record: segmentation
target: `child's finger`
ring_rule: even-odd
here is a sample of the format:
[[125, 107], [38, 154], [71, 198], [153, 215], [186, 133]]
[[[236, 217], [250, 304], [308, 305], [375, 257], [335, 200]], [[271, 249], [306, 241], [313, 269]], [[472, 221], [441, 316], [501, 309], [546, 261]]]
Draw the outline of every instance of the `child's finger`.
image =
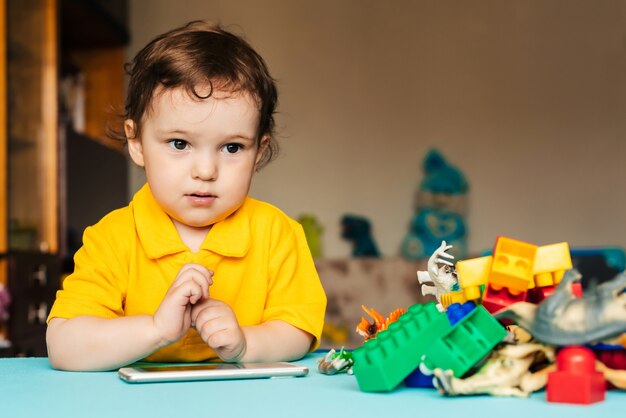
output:
[[214, 274], [214, 271], [210, 270], [204, 266], [196, 263], [188, 263], [182, 266], [179, 272], [179, 275], [187, 271], [194, 271], [201, 275], [204, 279], [205, 278], [210, 286], [213, 282], [212, 278]]
[[197, 268], [194, 266], [192, 266], [180, 271], [177, 278], [171, 286], [175, 288], [182, 286], [186, 282], [190, 280], [194, 281], [200, 285], [206, 290], [203, 294], [208, 295], [208, 288], [212, 283], [212, 279], [207, 273], [207, 272]]
[[[196, 327], [198, 332], [204, 341], [212, 347], [219, 347], [221, 345], [216, 345], [215, 338], [216, 335], [224, 334], [228, 335], [227, 331], [233, 328], [229, 326], [228, 322], [217, 319], [213, 319], [202, 323], [197, 323], [197, 325], [200, 324], [200, 328]], [[211, 339], [212, 343], [208, 343]]]
[[211, 299], [210, 299], [200, 304], [197, 304], [192, 307], [191, 315], [193, 322], [197, 324], [200, 323], [205, 322], [210, 319], [215, 317], [215, 305], [213, 304]]
[[209, 283], [204, 276], [201, 275], [196, 272], [191, 272], [190, 280], [197, 284], [202, 290], [202, 297], [207, 298], [209, 297], [209, 288], [210, 284]]
[[208, 298], [209, 288], [213, 282], [212, 278], [213, 272], [199, 265], [191, 265], [187, 268], [181, 273], [179, 273], [179, 276], [173, 285], [177, 286], [181, 283], [187, 280], [193, 280], [200, 285], [201, 285], [204, 290], [203, 295]]
[[232, 311], [227, 305], [220, 301], [213, 299], [209, 299], [209, 300], [196, 307], [195, 305], [192, 309], [192, 317], [193, 321], [197, 324], [201, 324], [223, 317], [228, 317]]
[[193, 305], [197, 302], [204, 296], [205, 292], [205, 291], [201, 285], [195, 281], [191, 281], [187, 283], [189, 283], [189, 287], [190, 291], [188, 299], [189, 303]]
[[[193, 304], [197, 302], [203, 295], [203, 290], [201, 286], [193, 280], [188, 280], [178, 284], [174, 287], [171, 288], [172, 292], [170, 297], [175, 300], [178, 306], [185, 306], [190, 303]], [[166, 298], [168, 297], [166, 294]]]

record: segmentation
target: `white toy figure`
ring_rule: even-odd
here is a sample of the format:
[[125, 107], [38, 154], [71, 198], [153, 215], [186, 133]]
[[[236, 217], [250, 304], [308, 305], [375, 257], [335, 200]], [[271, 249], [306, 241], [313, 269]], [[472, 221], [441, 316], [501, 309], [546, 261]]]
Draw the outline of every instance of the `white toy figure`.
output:
[[422, 284], [421, 289], [423, 295], [434, 295], [437, 301], [437, 308], [441, 311], [445, 310], [441, 303], [441, 295], [460, 290], [456, 270], [453, 263], [448, 260], [453, 260], [454, 256], [446, 252], [453, 247], [451, 245], [447, 245], [445, 241], [442, 241], [441, 245], [430, 257], [428, 263], [428, 271], [417, 271], [418, 282]]
[[354, 364], [352, 353], [344, 350], [343, 346], [339, 352], [332, 349], [321, 359], [318, 360], [318, 371], [323, 374], [332, 375], [345, 372], [351, 375], [353, 374], [352, 368]]

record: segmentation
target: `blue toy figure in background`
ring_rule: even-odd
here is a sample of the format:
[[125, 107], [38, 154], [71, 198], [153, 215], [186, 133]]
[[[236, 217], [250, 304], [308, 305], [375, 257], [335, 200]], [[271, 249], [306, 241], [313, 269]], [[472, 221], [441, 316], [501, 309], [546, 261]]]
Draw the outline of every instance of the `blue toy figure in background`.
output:
[[443, 241], [453, 246], [452, 252], [456, 259], [463, 259], [467, 254], [467, 231], [465, 219], [467, 203], [468, 184], [464, 175], [460, 170], [446, 161], [442, 154], [432, 148], [426, 155], [423, 168], [424, 176], [420, 184], [415, 203], [415, 213], [410, 223], [410, 229], [402, 242], [402, 255], [406, 258], [412, 260], [427, 258], [440, 246]]
[[343, 216], [341, 219], [341, 237], [354, 243], [352, 255], [354, 257], [380, 257], [380, 254], [371, 234], [371, 226], [369, 221], [363, 217], [348, 214]]

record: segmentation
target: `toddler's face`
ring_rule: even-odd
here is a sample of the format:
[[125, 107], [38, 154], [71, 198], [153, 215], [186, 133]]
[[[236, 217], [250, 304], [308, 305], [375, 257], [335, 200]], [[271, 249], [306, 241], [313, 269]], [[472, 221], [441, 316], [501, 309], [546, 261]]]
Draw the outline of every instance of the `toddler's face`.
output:
[[[171, 90], [160, 90], [155, 93], [152, 105], [143, 117], [140, 138], [129, 139], [129, 151], [135, 163], [145, 168], [147, 180], [156, 200], [172, 219], [179, 230], [181, 226], [199, 228], [207, 227], [231, 214], [241, 205], [248, 193], [257, 162], [263, 150], [258, 147], [256, 138], [259, 120], [259, 110], [253, 98], [247, 94], [242, 94], [214, 91], [210, 98], [201, 100], [190, 97], [185, 90], [180, 88]], [[132, 121], [126, 121], [127, 135], [132, 126]], [[200, 88], [198, 93], [203, 94], [207, 93]]]

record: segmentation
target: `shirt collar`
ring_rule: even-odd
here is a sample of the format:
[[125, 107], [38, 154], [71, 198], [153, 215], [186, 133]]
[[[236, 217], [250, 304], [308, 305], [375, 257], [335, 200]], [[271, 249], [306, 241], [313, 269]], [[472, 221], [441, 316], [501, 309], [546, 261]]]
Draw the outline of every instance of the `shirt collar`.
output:
[[[137, 233], [141, 243], [149, 258], [154, 259], [180, 252], [189, 251], [188, 247], [183, 243], [172, 221], [155, 200], [147, 183], [134, 196], [132, 203]], [[211, 251], [227, 257], [243, 257], [247, 252], [250, 245], [249, 198], [246, 199], [241, 207], [225, 219], [213, 225], [199, 251]]]

